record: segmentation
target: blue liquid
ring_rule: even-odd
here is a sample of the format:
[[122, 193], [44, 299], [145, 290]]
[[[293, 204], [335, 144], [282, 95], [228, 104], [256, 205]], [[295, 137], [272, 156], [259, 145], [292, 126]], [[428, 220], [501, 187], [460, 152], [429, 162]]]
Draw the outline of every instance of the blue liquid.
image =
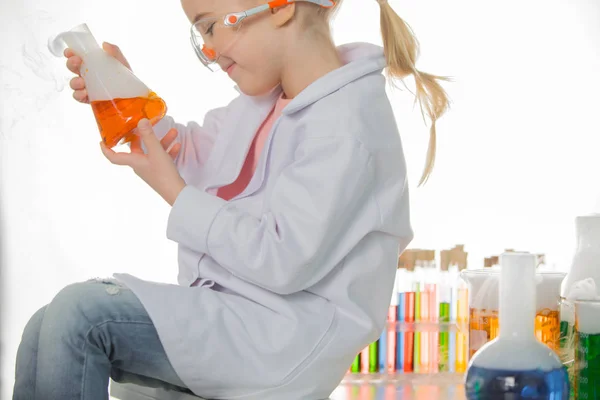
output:
[[388, 350], [387, 341], [387, 332], [388, 328], [386, 323], [385, 329], [384, 328], [379, 340], [379, 352], [378, 356], [379, 368], [379, 373], [385, 373], [387, 370], [387, 348]]
[[465, 388], [467, 399], [472, 400], [510, 400], [527, 399], [550, 400], [569, 400], [569, 385], [567, 372], [565, 368], [560, 368], [549, 371], [532, 370], [520, 371], [494, 370], [472, 366], [467, 371]]

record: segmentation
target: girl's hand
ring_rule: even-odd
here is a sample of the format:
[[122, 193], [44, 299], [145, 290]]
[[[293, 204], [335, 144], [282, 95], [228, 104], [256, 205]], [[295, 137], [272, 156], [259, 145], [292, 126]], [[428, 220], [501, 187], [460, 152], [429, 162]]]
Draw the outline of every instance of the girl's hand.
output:
[[[80, 71], [82, 59], [78, 56], [68, 47], [64, 52], [65, 57], [67, 57], [66, 67], [72, 72], [79, 76], [74, 78], [70, 81], [70, 87], [74, 90], [73, 97], [79, 102], [89, 104], [89, 100], [84, 80], [81, 76]], [[128, 62], [122, 53], [118, 46], [104, 42], [102, 46], [105, 51], [119, 61], [126, 67], [131, 70], [131, 68]]]
[[[179, 144], [173, 145], [172, 149], [167, 153], [166, 149], [172, 144], [177, 135], [176, 129], [170, 130], [161, 142], [157, 138], [148, 119], [142, 119], [138, 124], [136, 134], [140, 138], [131, 142], [131, 153], [117, 153], [107, 147], [104, 143], [100, 142], [101, 149], [106, 158], [113, 164], [128, 166], [163, 198], [168, 204], [172, 206], [179, 194], [187, 184], [179, 174], [173, 160], [180, 148]], [[143, 151], [141, 145], [142, 141], [147, 149], [147, 155]]]
[[[160, 142], [164, 150], [168, 152], [172, 159], [175, 160], [181, 148], [181, 143], [174, 143], [178, 135], [177, 129], [173, 128], [162, 138]], [[137, 135], [133, 135], [133, 138], [130, 143], [130, 147], [132, 150], [142, 149], [141, 143], [142, 143], [140, 136], [136, 134]]]

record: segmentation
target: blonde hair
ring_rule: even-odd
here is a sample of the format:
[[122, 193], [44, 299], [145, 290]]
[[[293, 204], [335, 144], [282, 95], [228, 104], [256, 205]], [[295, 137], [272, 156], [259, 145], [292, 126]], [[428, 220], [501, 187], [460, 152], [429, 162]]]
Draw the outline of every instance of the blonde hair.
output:
[[[419, 186], [426, 183], [432, 172], [435, 163], [436, 149], [436, 122], [447, 110], [449, 106], [449, 100], [447, 94], [438, 81], [449, 81], [449, 77], [442, 77], [420, 71], [415, 67], [419, 52], [419, 43], [409, 25], [403, 21], [386, 0], [377, 0], [380, 6], [380, 23], [385, 55], [387, 62], [388, 75], [392, 78], [402, 79], [413, 74], [416, 86], [416, 99], [419, 103], [422, 114], [426, 112], [431, 122], [429, 143], [424, 171], [419, 182]], [[320, 11], [329, 21], [339, 9], [343, 0], [338, 0], [333, 8], [327, 9], [320, 9]]]

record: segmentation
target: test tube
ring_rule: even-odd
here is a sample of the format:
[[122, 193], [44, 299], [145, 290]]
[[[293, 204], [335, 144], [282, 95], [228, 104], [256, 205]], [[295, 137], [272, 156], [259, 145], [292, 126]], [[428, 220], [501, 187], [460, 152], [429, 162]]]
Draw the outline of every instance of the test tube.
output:
[[[389, 309], [388, 310], [388, 315], [385, 326], [379, 340], [379, 355], [378, 359], [379, 365], [379, 372], [384, 373], [389, 372], [389, 364], [391, 363], [395, 366], [395, 346], [396, 342], [395, 327], [398, 300], [397, 289], [397, 269], [396, 269]], [[392, 329], [392, 335], [390, 335], [390, 331]]]
[[360, 371], [360, 354], [361, 353], [357, 354], [351, 366], [350, 371], [352, 373], [359, 373]]
[[[456, 373], [462, 373], [466, 372], [469, 359], [468, 346], [468, 338], [467, 334], [468, 330], [469, 316], [468, 287], [462, 279], [458, 279], [457, 317], [457, 323], [460, 327], [456, 340], [457, 344], [456, 357]], [[452, 254], [452, 261], [458, 264], [459, 272], [467, 268], [467, 259], [468, 253], [463, 250], [462, 246], [456, 246], [461, 247]]]
[[408, 373], [410, 372], [414, 372], [415, 334], [414, 328], [415, 320], [415, 313], [416, 293], [412, 290], [405, 293], [404, 300], [404, 321], [407, 328], [404, 337], [404, 355], [403, 359], [404, 363], [404, 372]]
[[388, 345], [387, 341], [388, 337], [387, 334], [388, 332], [389, 318], [388, 318], [378, 341], [379, 342], [378, 349], [378, 369], [379, 373], [385, 373], [387, 370], [387, 351]]
[[396, 292], [396, 288], [394, 288], [391, 304], [388, 314], [387, 339], [387, 360], [387, 372], [391, 374], [395, 373], [396, 367], [396, 357], [395, 359], [397, 343], [396, 338], [397, 338], [396, 333], [397, 312], [398, 306], [398, 297]]
[[[450, 296], [449, 319], [453, 324], [457, 324], [458, 304], [458, 290], [459, 282], [461, 281], [459, 267], [458, 263], [453, 262], [452, 260], [450, 251], [445, 251], [444, 257], [450, 264], [448, 270], [448, 282], [450, 282]], [[456, 372], [457, 348], [458, 345], [457, 340], [457, 331], [454, 330], [449, 333], [449, 345], [448, 360], [449, 372]]]
[[396, 341], [396, 371], [404, 371], [404, 365], [405, 337], [406, 335], [404, 331], [405, 327], [404, 321], [405, 319], [405, 293], [398, 293], [399, 303], [397, 308], [398, 312], [397, 319], [399, 323], [398, 325], [398, 329], [396, 333], [397, 340]]
[[429, 298], [429, 305], [430, 309], [429, 314], [429, 319], [435, 329], [429, 334], [430, 360], [429, 373], [437, 373], [439, 365], [439, 325], [437, 325], [438, 319], [438, 290], [439, 286], [438, 282], [439, 278], [439, 272], [435, 258], [435, 251], [432, 250], [428, 252], [428, 266], [431, 272], [430, 282], [428, 286]]
[[421, 254], [422, 270], [422, 274], [420, 297], [421, 302], [420, 307], [420, 321], [425, 323], [419, 330], [419, 344], [420, 348], [419, 359], [419, 373], [431, 373], [431, 367], [432, 355], [431, 340], [432, 332], [429, 332], [431, 319], [430, 310], [431, 312], [430, 299], [431, 299], [430, 282], [432, 279], [432, 275], [435, 271], [431, 269], [429, 259], [428, 261], [430, 251], [423, 251]]
[[420, 373], [421, 367], [421, 340], [422, 336], [420, 330], [417, 324], [422, 321], [422, 315], [423, 311], [422, 307], [424, 287], [423, 284], [423, 266], [420, 251], [416, 251], [415, 268], [415, 280], [414, 284], [415, 298], [415, 325], [413, 353], [413, 372]]
[[360, 366], [361, 364], [360, 372], [363, 374], [368, 374], [370, 369], [369, 366], [369, 361], [370, 359], [369, 354], [369, 350], [370, 346], [366, 346], [361, 352], [360, 355]]
[[379, 340], [377, 340], [369, 345], [368, 349], [369, 359], [369, 371], [370, 373], [374, 373], [378, 372], [379, 368], [378, 363], [378, 354]]
[[405, 289], [408, 276], [403, 264], [399, 262], [399, 266], [397, 271], [396, 280], [397, 295], [398, 299], [397, 314], [398, 327], [396, 331], [396, 353], [395, 362], [397, 371], [404, 371], [404, 350], [405, 334], [404, 330], [405, 326], [404, 322], [405, 318]]
[[416, 295], [415, 290], [418, 286], [415, 270], [416, 254], [416, 250], [410, 250], [403, 253], [401, 257], [402, 260], [401, 264], [405, 271], [400, 274], [402, 282], [399, 286], [403, 292], [401, 299], [403, 305], [400, 317], [399, 313], [399, 320], [404, 328], [404, 332], [400, 332], [400, 338], [402, 338], [402, 350], [398, 359], [403, 362], [397, 361], [398, 369], [402, 370], [406, 373], [414, 372], [415, 338], [415, 313]]
[[439, 355], [438, 360], [438, 371], [443, 372], [449, 372], [449, 365], [450, 342], [449, 333], [450, 312], [451, 304], [451, 278], [449, 270], [450, 262], [450, 255], [449, 251], [440, 251], [440, 269], [438, 290], [439, 292], [438, 318], [440, 325], [440, 331], [438, 336], [439, 346], [437, 353]]
[[457, 323], [461, 327], [456, 337], [456, 373], [462, 373], [466, 372], [467, 365], [469, 357], [468, 354], [468, 344], [466, 332], [467, 328], [469, 315], [468, 300], [468, 293], [466, 284], [461, 283], [458, 289], [458, 302]]
[[450, 288], [444, 285], [440, 289], [439, 317], [439, 321], [441, 325], [439, 336], [439, 353], [440, 357], [439, 362], [439, 372], [449, 372], [450, 336], [449, 332], [450, 314]]
[[458, 264], [451, 263], [448, 270], [449, 277], [448, 281], [452, 284], [450, 288], [451, 292], [450, 315], [450, 320], [454, 322], [457, 321], [458, 307], [458, 287], [461, 280], [460, 275]]

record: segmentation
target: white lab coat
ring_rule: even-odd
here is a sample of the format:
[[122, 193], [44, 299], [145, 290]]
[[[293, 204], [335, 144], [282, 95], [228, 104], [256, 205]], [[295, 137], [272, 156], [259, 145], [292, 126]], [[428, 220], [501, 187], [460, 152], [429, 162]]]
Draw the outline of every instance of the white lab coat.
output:
[[[177, 127], [183, 148], [175, 162], [187, 184], [170, 211], [166, 236], [179, 244], [179, 285], [147, 282], [127, 274], [114, 274], [138, 296], [154, 322], [169, 359], [181, 379], [196, 394], [210, 399], [273, 400], [326, 399], [339, 383], [357, 353], [380, 336], [385, 323], [393, 286], [398, 254], [412, 241], [405, 160], [393, 111], [385, 91], [386, 80], [382, 73], [385, 63], [382, 47], [366, 44], [351, 44], [338, 48], [346, 65], [317, 80], [288, 104], [270, 132], [252, 180], [244, 192], [228, 202], [215, 196], [215, 189], [235, 181], [255, 133], [281, 93], [279, 88], [260, 98], [241, 95], [227, 106], [208, 113], [202, 126], [194, 123], [180, 125], [167, 116], [154, 127], [157, 135], [162, 136], [172, 127]], [[200, 287], [189, 287], [198, 278], [202, 279]]]

